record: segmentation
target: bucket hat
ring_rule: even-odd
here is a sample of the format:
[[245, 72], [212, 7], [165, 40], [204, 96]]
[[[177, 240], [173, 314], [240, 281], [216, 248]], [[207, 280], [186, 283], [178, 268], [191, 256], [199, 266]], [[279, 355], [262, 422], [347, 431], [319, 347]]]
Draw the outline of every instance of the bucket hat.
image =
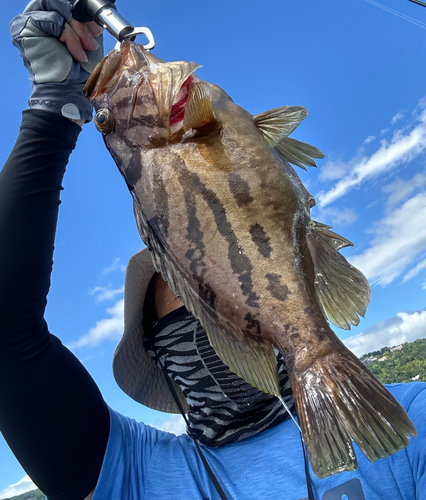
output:
[[[170, 413], [180, 413], [166, 382], [165, 375], [148, 354], [143, 344], [145, 334], [143, 326], [143, 307], [149, 282], [156, 271], [148, 248], [144, 248], [130, 258], [126, 271], [124, 299], [124, 333], [115, 351], [113, 359], [113, 372], [115, 380], [121, 389], [134, 400], [153, 409]], [[177, 384], [172, 381], [173, 385], [185, 412], [188, 413], [188, 407], [185, 397]]]

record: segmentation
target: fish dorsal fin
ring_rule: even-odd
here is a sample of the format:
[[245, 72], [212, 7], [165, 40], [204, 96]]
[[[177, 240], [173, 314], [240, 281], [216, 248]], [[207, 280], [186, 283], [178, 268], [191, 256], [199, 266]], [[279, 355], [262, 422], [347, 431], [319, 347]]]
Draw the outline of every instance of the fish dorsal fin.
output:
[[184, 122], [183, 125], [185, 131], [192, 129], [197, 129], [217, 121], [214, 115], [210, 88], [205, 83], [201, 82], [197, 83], [194, 83], [190, 86], [188, 99], [185, 108]]
[[313, 221], [317, 232], [324, 238], [337, 250], [350, 246], [355, 246], [352, 242], [340, 235], [330, 230], [333, 227], [319, 222]]
[[318, 148], [303, 142], [290, 138], [283, 138], [274, 148], [278, 155], [289, 162], [306, 170], [305, 166], [316, 167], [316, 164], [313, 158], [317, 158], [321, 159], [325, 156]]
[[298, 126], [301, 122], [309, 113], [305, 107], [299, 106], [287, 106], [270, 110], [255, 116], [254, 120], [259, 130], [270, 146], [275, 149], [279, 156], [285, 160], [304, 169], [305, 166], [317, 167], [313, 158], [324, 158], [324, 154], [317, 148], [308, 144], [288, 137]]
[[[354, 325], [359, 325], [359, 316], [364, 317], [367, 307], [370, 301], [370, 288], [367, 280], [363, 274], [349, 263], [339, 252], [336, 248], [339, 237], [332, 232], [320, 226], [319, 231], [315, 226], [314, 222], [311, 229], [307, 234], [307, 241], [315, 269], [315, 290], [318, 301], [323, 313], [328, 320], [340, 328], [348, 330]], [[345, 241], [344, 247], [351, 242]]]
[[310, 113], [305, 107], [299, 106], [285, 106], [278, 108], [272, 109], [257, 115], [253, 118], [259, 130], [271, 147], [275, 147], [282, 139], [288, 137], [299, 125], [306, 117]]

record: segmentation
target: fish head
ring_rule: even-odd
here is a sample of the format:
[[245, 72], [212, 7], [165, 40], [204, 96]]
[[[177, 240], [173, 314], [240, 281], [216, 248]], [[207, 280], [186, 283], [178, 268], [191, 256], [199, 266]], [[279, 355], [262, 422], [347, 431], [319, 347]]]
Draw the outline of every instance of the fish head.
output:
[[127, 41], [120, 44], [101, 61], [91, 75], [84, 89], [85, 94], [95, 107], [96, 114], [94, 122], [98, 130], [103, 134], [105, 143], [119, 166], [123, 163], [129, 148], [148, 148], [159, 147], [183, 135], [183, 124], [185, 109], [191, 84], [200, 81], [193, 73], [200, 66], [193, 62], [164, 62], [144, 49], [142, 45]]

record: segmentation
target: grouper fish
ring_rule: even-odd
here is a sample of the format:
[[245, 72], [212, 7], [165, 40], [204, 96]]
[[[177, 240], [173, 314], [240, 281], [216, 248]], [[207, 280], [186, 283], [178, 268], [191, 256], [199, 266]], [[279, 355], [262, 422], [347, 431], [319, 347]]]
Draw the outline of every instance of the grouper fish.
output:
[[346, 470], [356, 470], [357, 462], [352, 441], [356, 442], [371, 462], [405, 448], [417, 431], [403, 408], [333, 332], [327, 321], [346, 329], [358, 324], [370, 300], [370, 291], [367, 279], [340, 254], [339, 249], [352, 244], [325, 225], [311, 220], [310, 211], [315, 203], [290, 163], [303, 168], [316, 165], [313, 159], [324, 157], [317, 148], [289, 137], [309, 112], [302, 106], [285, 106], [254, 116], [239, 106], [219, 87], [199, 79], [194, 73], [199, 66], [191, 62], [163, 62], [134, 42], [124, 42], [105, 57], [92, 74], [84, 91], [96, 108], [95, 123], [126, 182], [134, 202], [134, 211], [141, 238], [151, 251], [155, 267], [203, 326], [214, 349], [227, 366], [246, 381], [261, 390], [280, 397], [280, 390], [274, 346], [284, 355], [304, 441], [313, 470], [321, 478]]

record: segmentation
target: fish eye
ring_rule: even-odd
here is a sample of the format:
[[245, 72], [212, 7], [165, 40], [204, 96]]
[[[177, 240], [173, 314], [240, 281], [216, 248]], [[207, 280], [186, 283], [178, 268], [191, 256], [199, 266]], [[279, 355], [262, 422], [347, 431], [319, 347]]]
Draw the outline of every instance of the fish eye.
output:
[[113, 129], [114, 121], [112, 116], [109, 110], [105, 108], [100, 108], [97, 112], [94, 119], [96, 128], [103, 134], [109, 134]]

